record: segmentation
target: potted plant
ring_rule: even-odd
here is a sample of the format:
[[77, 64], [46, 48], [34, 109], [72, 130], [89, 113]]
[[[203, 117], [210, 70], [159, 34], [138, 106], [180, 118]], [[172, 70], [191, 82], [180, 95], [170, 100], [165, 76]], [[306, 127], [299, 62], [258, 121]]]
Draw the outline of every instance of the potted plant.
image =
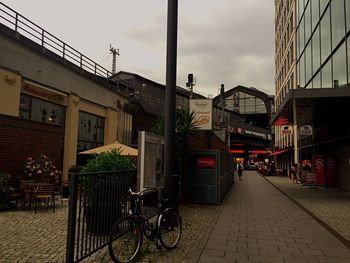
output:
[[4, 211], [10, 208], [10, 203], [8, 199], [8, 195], [9, 195], [11, 191], [11, 187], [9, 186], [8, 181], [9, 175], [5, 173], [1, 172], [0, 173], [0, 211]]
[[34, 179], [36, 182], [45, 183], [49, 183], [58, 184], [60, 181], [62, 174], [62, 172], [58, 170], [52, 162], [46, 155], [42, 154], [37, 158], [35, 159], [31, 158], [33, 157], [28, 157], [25, 169], [25, 173], [26, 177], [30, 179]]
[[121, 214], [119, 200], [114, 200], [108, 197], [113, 196], [112, 191], [115, 191], [116, 188], [121, 189], [121, 181], [116, 180], [114, 173], [107, 176], [100, 176], [99, 172], [114, 171], [136, 170], [136, 167], [131, 156], [125, 156], [121, 155], [119, 150], [116, 149], [109, 152], [104, 152], [95, 156], [95, 158], [89, 160], [88, 163], [81, 168], [81, 184], [84, 194], [84, 207], [87, 226], [88, 231], [94, 234], [108, 234], [110, 229]]

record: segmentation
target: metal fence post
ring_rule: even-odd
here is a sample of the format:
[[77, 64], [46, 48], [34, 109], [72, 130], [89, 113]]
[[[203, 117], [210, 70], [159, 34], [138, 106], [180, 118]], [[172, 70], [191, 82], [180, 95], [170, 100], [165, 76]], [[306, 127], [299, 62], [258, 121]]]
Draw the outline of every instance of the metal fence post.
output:
[[73, 263], [74, 261], [74, 256], [75, 234], [76, 218], [77, 208], [77, 189], [78, 191], [77, 183], [78, 175], [75, 173], [71, 173], [69, 174], [70, 178], [69, 200], [68, 226], [67, 235], [66, 257], [66, 262], [69, 263]]

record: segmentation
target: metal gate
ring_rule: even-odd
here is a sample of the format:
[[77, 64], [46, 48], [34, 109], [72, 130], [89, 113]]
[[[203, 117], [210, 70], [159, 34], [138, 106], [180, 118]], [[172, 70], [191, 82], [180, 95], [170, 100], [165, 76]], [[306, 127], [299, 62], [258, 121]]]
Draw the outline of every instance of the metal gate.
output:
[[69, 205], [66, 256], [66, 263], [78, 262], [98, 251], [108, 244], [109, 232], [115, 221], [127, 213], [124, 208], [127, 201], [127, 192], [130, 187], [135, 188], [136, 180], [136, 170], [128, 171], [103, 172], [93, 173], [70, 173], [70, 188]]

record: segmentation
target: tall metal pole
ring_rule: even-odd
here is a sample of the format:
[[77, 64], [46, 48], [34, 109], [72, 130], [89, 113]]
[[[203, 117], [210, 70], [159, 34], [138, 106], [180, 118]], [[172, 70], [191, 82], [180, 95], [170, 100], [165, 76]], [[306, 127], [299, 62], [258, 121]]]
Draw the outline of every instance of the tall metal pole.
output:
[[165, 194], [172, 202], [176, 203], [179, 197], [178, 184], [179, 177], [175, 175], [175, 146], [174, 142], [175, 134], [176, 110], [176, 75], [177, 53], [177, 32], [178, 10], [178, 0], [168, 0], [167, 34], [167, 46], [166, 69], [166, 80], [165, 103], [165, 158], [164, 162], [165, 182]]

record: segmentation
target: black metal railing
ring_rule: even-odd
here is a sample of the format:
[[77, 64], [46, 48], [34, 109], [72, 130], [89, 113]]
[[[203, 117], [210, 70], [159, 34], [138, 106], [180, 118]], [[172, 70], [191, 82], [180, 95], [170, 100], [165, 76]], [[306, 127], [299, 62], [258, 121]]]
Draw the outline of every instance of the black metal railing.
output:
[[91, 255], [108, 244], [108, 236], [111, 228], [117, 219], [127, 214], [127, 206], [128, 190], [131, 186], [134, 190], [136, 183], [136, 169], [129, 171], [102, 172], [94, 173], [70, 173], [70, 189], [67, 240], [66, 257], [66, 261], [70, 263], [80, 261]]
[[17, 33], [33, 41], [38, 44], [43, 48], [47, 49], [66, 60], [74, 64], [84, 70], [94, 74], [98, 76], [103, 77], [108, 79], [112, 74], [111, 72], [102, 66], [96, 63], [91, 59], [81, 53], [31, 21], [4, 4], [0, 2], [0, 23], [8, 27], [13, 30]]

